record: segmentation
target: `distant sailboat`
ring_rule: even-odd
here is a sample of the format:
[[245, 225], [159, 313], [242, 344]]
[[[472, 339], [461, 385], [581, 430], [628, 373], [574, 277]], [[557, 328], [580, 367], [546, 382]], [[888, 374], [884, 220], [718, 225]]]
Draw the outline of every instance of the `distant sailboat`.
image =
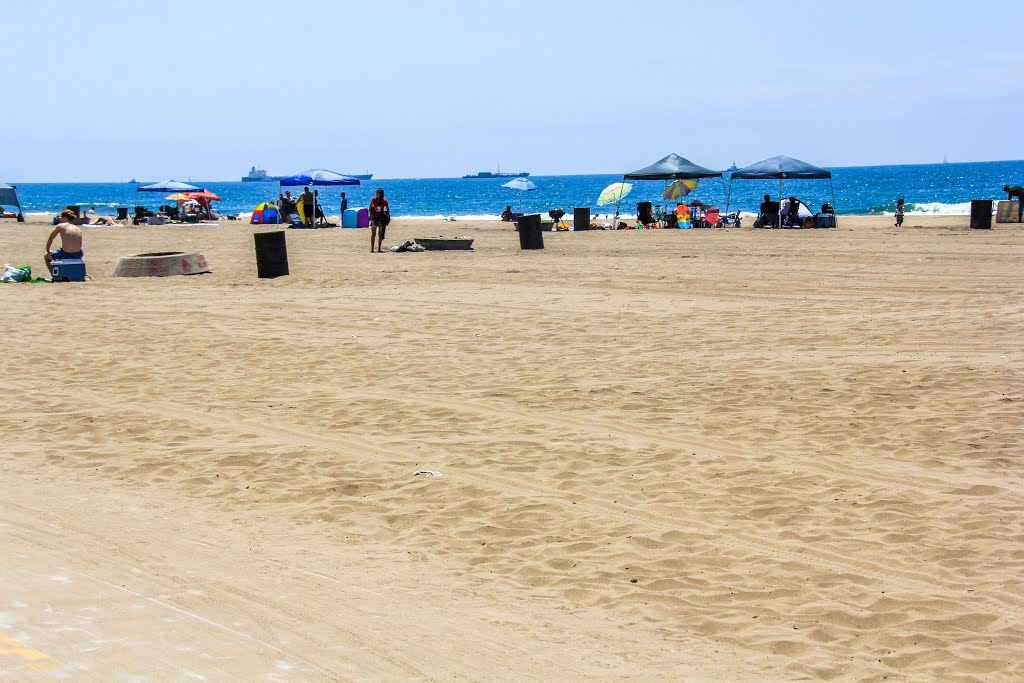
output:
[[948, 165], [949, 162], [948, 161], [946, 156], [944, 155], [942, 163], [944, 165]]

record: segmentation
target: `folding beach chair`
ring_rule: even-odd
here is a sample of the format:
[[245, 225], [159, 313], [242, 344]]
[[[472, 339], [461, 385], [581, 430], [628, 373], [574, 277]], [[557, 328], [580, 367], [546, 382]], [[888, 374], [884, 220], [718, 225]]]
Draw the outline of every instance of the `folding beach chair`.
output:
[[143, 206], [136, 206], [134, 209], [134, 215], [132, 221], [133, 225], [145, 224], [148, 218], [155, 214]]

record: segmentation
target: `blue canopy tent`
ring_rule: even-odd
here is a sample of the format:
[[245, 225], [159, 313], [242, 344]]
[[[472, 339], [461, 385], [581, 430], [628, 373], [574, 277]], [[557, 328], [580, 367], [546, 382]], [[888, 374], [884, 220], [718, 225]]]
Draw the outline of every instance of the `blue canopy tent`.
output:
[[304, 186], [308, 185], [319, 186], [326, 186], [339, 185], [343, 186], [360, 185], [360, 180], [354, 177], [341, 174], [323, 169], [313, 169], [299, 174], [283, 178], [279, 181], [281, 186]]
[[17, 207], [17, 218], [18, 222], [24, 222], [24, 217], [21, 205], [17, 195], [16, 186], [0, 183], [0, 207], [5, 206], [12, 206]]
[[279, 182], [280, 186], [358, 186], [361, 184], [358, 178], [341, 174], [324, 169], [312, 169], [299, 174], [282, 178]]
[[156, 183], [149, 185], [137, 187], [137, 192], [159, 192], [167, 194], [181, 192], [181, 193], [202, 191], [202, 188], [189, 184], [172, 180], [165, 181]]
[[780, 155], [750, 165], [732, 172], [727, 197], [727, 212], [729, 208], [731, 198], [732, 182], [736, 179], [751, 179], [758, 180], [779, 179], [779, 220], [780, 226], [782, 221], [781, 209], [782, 201], [782, 180], [787, 179], [829, 179], [833, 207], [835, 206], [834, 191], [831, 172], [827, 170], [794, 158]]
[[168, 180], [156, 183], [137, 187], [137, 192], [157, 192], [165, 194], [196, 192], [200, 192], [204, 189], [190, 184], [172, 180]]

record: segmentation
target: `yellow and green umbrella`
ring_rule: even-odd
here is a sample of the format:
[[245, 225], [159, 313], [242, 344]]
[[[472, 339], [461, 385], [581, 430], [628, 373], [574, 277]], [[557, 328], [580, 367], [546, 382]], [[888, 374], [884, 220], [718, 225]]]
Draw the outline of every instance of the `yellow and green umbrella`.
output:
[[665, 200], [677, 200], [687, 195], [698, 186], [698, 180], [694, 179], [677, 179], [667, 186], [662, 195]]
[[618, 182], [611, 184], [602, 191], [597, 202], [599, 205], [617, 203], [630, 192], [632, 188], [631, 184]]

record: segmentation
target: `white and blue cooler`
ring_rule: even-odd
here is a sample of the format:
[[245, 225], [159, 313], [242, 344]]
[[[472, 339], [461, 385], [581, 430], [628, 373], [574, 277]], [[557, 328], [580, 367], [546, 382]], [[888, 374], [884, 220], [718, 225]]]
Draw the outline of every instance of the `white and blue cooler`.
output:
[[86, 268], [83, 259], [74, 259], [72, 260], [51, 260], [50, 265], [51, 277], [53, 282], [84, 282], [86, 279]]

